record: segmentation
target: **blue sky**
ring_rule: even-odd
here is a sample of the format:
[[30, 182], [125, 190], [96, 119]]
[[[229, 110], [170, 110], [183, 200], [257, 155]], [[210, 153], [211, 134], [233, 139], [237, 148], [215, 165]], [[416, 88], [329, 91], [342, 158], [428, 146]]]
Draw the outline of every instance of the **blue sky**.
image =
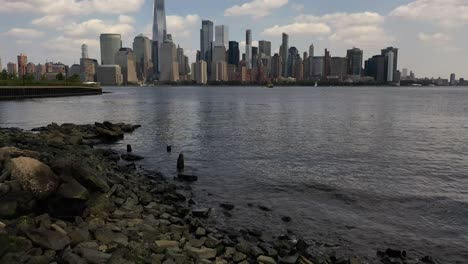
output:
[[[231, 40], [244, 41], [246, 28], [252, 29], [254, 40], [271, 40], [273, 51], [277, 52], [283, 30], [290, 35], [290, 44], [302, 51], [308, 50], [308, 46], [313, 43], [315, 47], [315, 55], [322, 55], [324, 49], [329, 48], [333, 56], [344, 56], [347, 49], [355, 46], [363, 49], [366, 58], [378, 53], [381, 48], [392, 46], [400, 47], [400, 57], [399, 68], [408, 68], [415, 71], [418, 76], [448, 77], [451, 72], [455, 72], [457, 77], [468, 76], [468, 53], [465, 48], [468, 43], [468, 37], [465, 30], [468, 25], [468, 0], [260, 0], [167, 0], [168, 31], [173, 34], [175, 42], [181, 45], [192, 59], [199, 46], [199, 30], [202, 19], [209, 19], [217, 23], [229, 26]], [[44, 63], [46, 59], [71, 64], [79, 61], [81, 43], [87, 43], [90, 48], [90, 55], [99, 59], [99, 33], [122, 33], [125, 46], [131, 47], [133, 37], [140, 33], [150, 34], [151, 26], [153, 1], [146, 0], [0, 0], [0, 56], [3, 68], [8, 61], [15, 61], [16, 55], [22, 52], [28, 54], [29, 60], [35, 63]]]

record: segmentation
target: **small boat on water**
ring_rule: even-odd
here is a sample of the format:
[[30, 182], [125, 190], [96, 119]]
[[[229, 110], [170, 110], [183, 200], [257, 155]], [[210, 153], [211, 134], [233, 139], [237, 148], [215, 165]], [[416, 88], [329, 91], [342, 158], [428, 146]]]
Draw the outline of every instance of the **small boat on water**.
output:
[[318, 82], [315, 82], [315, 83], [314, 87], [318, 87]]
[[268, 83], [270, 84], [267, 84], [267, 88], [274, 88], [274, 85], [272, 83]]

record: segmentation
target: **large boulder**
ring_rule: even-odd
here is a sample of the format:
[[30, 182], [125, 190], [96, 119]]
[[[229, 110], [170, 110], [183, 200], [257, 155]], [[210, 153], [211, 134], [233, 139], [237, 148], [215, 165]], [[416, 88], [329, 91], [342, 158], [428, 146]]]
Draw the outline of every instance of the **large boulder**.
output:
[[20, 149], [15, 147], [2, 147], [4, 148], [0, 148], [0, 161], [6, 160], [19, 157], [28, 157], [32, 158], [37, 159], [41, 156], [38, 152], [27, 150]]
[[63, 249], [70, 244], [70, 240], [67, 236], [57, 232], [45, 229], [39, 228], [41, 229], [30, 229], [25, 232], [27, 237], [35, 244], [44, 248], [53, 250], [58, 251]]
[[7, 169], [13, 179], [18, 181], [23, 189], [32, 193], [35, 197], [40, 199], [48, 197], [50, 194], [56, 190], [59, 184], [59, 179], [55, 173], [45, 164], [35, 159], [26, 157], [22, 157], [18, 158], [15, 158], [10, 161], [7, 166]]
[[50, 198], [45, 201], [45, 204], [48, 209], [50, 214], [56, 217], [63, 218], [68, 218], [77, 216], [81, 216], [86, 207], [87, 201], [90, 197], [89, 191], [73, 178], [69, 176], [64, 177], [64, 181], [56, 191]]
[[74, 162], [72, 166], [73, 170], [71, 171], [73, 176], [78, 182], [92, 191], [109, 192], [110, 188], [106, 181], [100, 174], [96, 169], [94, 169], [89, 165], [84, 163]]

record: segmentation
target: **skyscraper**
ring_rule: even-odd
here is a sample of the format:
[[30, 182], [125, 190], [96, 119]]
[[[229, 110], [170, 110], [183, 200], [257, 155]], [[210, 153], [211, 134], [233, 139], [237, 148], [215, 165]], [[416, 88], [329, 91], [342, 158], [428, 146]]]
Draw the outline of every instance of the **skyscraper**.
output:
[[151, 58], [152, 58], [152, 41], [147, 37], [142, 34], [134, 38], [133, 46], [133, 50], [135, 54], [137, 76], [140, 81], [146, 82], [150, 78], [152, 74], [151, 70], [153, 66]]
[[250, 29], [249, 29], [247, 30], [246, 31], [246, 50], [245, 52], [246, 56], [246, 60], [245, 58], [247, 69], [252, 69], [252, 33]]
[[202, 27], [200, 31], [200, 42], [201, 60], [203, 60], [209, 63], [211, 60], [212, 53], [213, 39], [213, 27], [214, 25], [212, 21], [207, 20], [203, 20], [202, 23]]
[[327, 80], [330, 75], [331, 71], [331, 57], [330, 52], [326, 49], [325, 48], [325, 52], [323, 64], [323, 79]]
[[263, 55], [264, 55], [268, 57], [271, 57], [271, 42], [269, 41], [262, 40], [260, 41], [259, 42], [259, 53], [261, 58], [262, 56]]
[[223, 46], [226, 48], [228, 48], [229, 36], [229, 30], [227, 26], [223, 25], [219, 25], [215, 27], [215, 42], [214, 46]]
[[312, 43], [309, 47], [309, 55], [310, 57], [314, 57], [314, 46]]
[[363, 56], [363, 52], [362, 50], [357, 48], [355, 48], [347, 50], [348, 66], [348, 70], [347, 70], [349, 75], [360, 76], [362, 71]]
[[81, 47], [82, 53], [81, 58], [83, 58], [87, 59], [88, 57], [88, 46], [87, 44], [83, 44]]
[[2, 65], [2, 61], [0, 56], [0, 71], [2, 71], [3, 70]]
[[177, 61], [177, 49], [174, 43], [171, 41], [166, 40], [161, 47], [161, 64], [160, 81], [169, 82], [175, 82], [179, 81], [179, 65]]
[[386, 81], [389, 82], [393, 82], [394, 80], [394, 76], [396, 73], [396, 71], [394, 69], [395, 55], [393, 51], [389, 51], [385, 53], [385, 61], [386, 77]]
[[118, 51], [122, 48], [122, 44], [121, 35], [119, 34], [101, 34], [100, 37], [101, 60], [101, 65], [114, 65], [115, 63], [115, 56]]
[[235, 41], [229, 41], [228, 60], [228, 64], [236, 65], [236, 67], [239, 63], [240, 59], [240, 54], [239, 43]]
[[160, 59], [161, 55], [160, 50], [162, 45], [166, 39], [167, 31], [166, 23], [165, 4], [165, 0], [154, 0], [154, 6], [153, 29], [153, 40], [152, 51], [153, 71], [154, 78], [157, 79], [159, 76], [161, 66], [160, 63]]
[[18, 71], [19, 77], [23, 77], [21, 76], [26, 75], [26, 71], [27, 67], [28, 59], [26, 54], [21, 53], [17, 58], [18, 60]]
[[122, 72], [124, 85], [127, 85], [133, 83], [137, 83], [138, 79], [137, 80], [136, 68], [135, 59], [135, 55], [132, 49], [128, 48], [122, 48], [116, 53], [115, 64], [116, 64], [120, 66]]
[[283, 77], [287, 77], [288, 69], [288, 63], [287, 65], [288, 59], [289, 41], [289, 36], [285, 33], [283, 33], [282, 36], [282, 43], [280, 51], [280, 55], [282, 58], [283, 65], [281, 66], [283, 67], [282, 71], [282, 75]]
[[389, 80], [389, 78], [388, 74], [391, 73], [392, 73], [392, 80], [393, 82], [393, 77], [397, 74], [398, 64], [398, 50], [397, 48], [389, 47], [385, 49], [383, 49], [380, 54], [386, 58], [388, 58], [388, 53], [391, 52], [393, 53], [393, 61], [392, 63], [386, 62], [385, 65], [386, 67], [390, 65], [393, 69], [388, 70], [390, 69], [385, 68], [385, 70], [384, 74], [385, 74], [384, 78], [385, 80]]
[[288, 52], [287, 69], [287, 76], [284, 77], [294, 77], [293, 73], [295, 68], [297, 57], [299, 56], [299, 52], [297, 48], [293, 46], [294, 47], [289, 48]]
[[7, 65], [7, 70], [9, 74], [16, 76], [17, 74], [17, 65], [15, 63], [9, 62]]

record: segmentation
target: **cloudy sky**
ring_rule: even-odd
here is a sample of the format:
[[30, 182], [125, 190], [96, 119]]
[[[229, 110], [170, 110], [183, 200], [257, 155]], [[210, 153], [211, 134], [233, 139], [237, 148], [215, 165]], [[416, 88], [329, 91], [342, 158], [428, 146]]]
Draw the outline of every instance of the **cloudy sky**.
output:
[[[199, 30], [202, 19], [210, 19], [216, 24], [229, 25], [230, 40], [244, 41], [246, 29], [252, 29], [255, 42], [263, 39], [272, 41], [275, 53], [279, 48], [282, 31], [290, 34], [290, 44], [302, 51], [308, 50], [310, 43], [315, 45], [316, 55], [322, 54], [325, 48], [329, 48], [333, 56], [345, 56], [347, 48], [358, 47], [364, 49], [366, 58], [378, 53], [381, 48], [392, 46], [400, 48], [399, 68], [408, 68], [415, 71], [418, 76], [448, 77], [451, 72], [455, 72], [457, 77], [468, 76], [468, 35], [466, 30], [468, 25], [468, 0], [166, 0], [166, 9], [169, 33], [173, 34], [174, 41], [180, 44], [192, 59], [199, 46]], [[0, 0], [0, 55], [4, 68], [8, 61], [15, 61], [15, 56], [22, 52], [27, 53], [31, 62], [59, 61], [69, 64], [79, 62], [81, 43], [89, 44], [91, 56], [99, 59], [99, 33], [120, 33], [123, 37], [124, 46], [131, 47], [134, 36], [140, 33], [149, 34], [151, 27], [153, 0]]]

